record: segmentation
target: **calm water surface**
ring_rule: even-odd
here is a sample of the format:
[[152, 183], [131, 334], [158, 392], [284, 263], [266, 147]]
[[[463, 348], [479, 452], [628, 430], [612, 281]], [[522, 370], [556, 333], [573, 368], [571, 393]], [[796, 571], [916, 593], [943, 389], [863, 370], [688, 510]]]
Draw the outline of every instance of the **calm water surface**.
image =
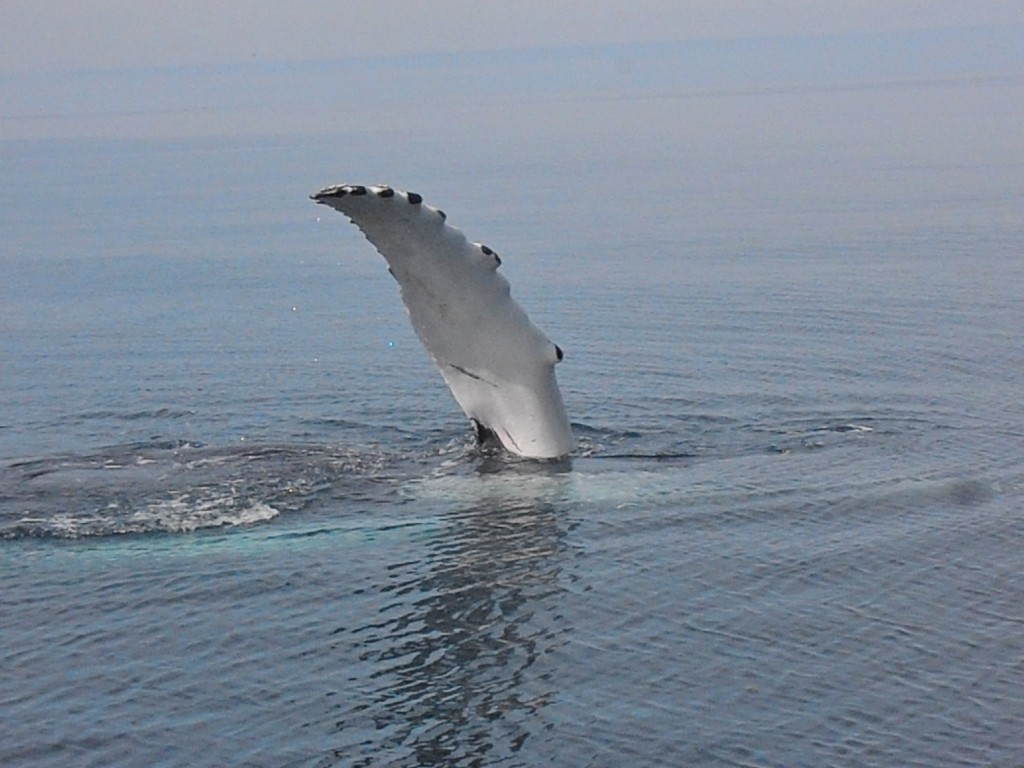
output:
[[[4, 142], [0, 410], [0, 762], [7, 766], [222, 765], [274, 766], [1011, 765], [1024, 762], [1024, 410], [1020, 158], [956, 155], [948, 145], [808, 144], [803, 136], [692, 147], [665, 118], [691, 105], [609, 103], [588, 148], [548, 125], [545, 143], [498, 152], [485, 140], [432, 154], [367, 133], [269, 139]], [[581, 445], [565, 463], [540, 464], [478, 454], [463, 418], [413, 336], [383, 263], [342, 218], [305, 199], [324, 183], [384, 179], [445, 208], [452, 223], [500, 251], [515, 294], [567, 355], [558, 373]], [[749, 110], [751, 98], [713, 108]]]

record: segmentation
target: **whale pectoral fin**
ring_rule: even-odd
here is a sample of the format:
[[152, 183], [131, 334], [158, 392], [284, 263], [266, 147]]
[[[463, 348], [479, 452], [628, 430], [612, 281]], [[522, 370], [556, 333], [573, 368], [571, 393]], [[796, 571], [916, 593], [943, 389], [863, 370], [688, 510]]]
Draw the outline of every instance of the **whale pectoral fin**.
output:
[[312, 195], [314, 200], [343, 212], [381, 253], [397, 282], [415, 331], [442, 374], [460, 407], [475, 422], [479, 439], [481, 427], [513, 453], [537, 459], [565, 456], [573, 447], [572, 432], [554, 374], [554, 364], [563, 358], [560, 350], [529, 319], [522, 307], [511, 297], [509, 283], [499, 271], [500, 259], [490, 247], [468, 241], [461, 231], [449, 225], [443, 212], [423, 203], [422, 196], [384, 186], [335, 185]]

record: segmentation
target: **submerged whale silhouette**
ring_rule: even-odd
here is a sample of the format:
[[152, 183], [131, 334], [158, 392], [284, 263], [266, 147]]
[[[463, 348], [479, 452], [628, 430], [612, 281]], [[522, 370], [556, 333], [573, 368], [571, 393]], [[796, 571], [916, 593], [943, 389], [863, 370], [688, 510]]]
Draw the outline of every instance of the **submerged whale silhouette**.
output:
[[531, 322], [522, 307], [510, 296], [510, 284], [497, 270], [501, 262], [497, 254], [482, 243], [470, 243], [461, 231], [447, 224], [444, 212], [423, 203], [421, 195], [384, 186], [338, 185], [323, 188], [310, 198], [344, 213], [379, 251], [398, 283], [415, 332], [431, 356], [459, 405], [473, 422], [481, 442], [494, 437], [507, 451], [529, 458], [557, 458], [566, 455], [575, 444], [553, 368], [563, 357], [562, 350]]

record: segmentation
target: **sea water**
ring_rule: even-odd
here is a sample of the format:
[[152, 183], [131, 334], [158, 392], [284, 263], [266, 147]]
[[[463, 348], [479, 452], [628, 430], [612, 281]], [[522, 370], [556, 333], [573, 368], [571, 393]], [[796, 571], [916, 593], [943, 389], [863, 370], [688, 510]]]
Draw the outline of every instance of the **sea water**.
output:
[[[214, 137], [14, 140], [3, 142], [0, 436], [0, 764], [224, 766], [1013, 765], [1024, 759], [1024, 407], [1022, 160], [1008, 128], [973, 144], [963, 103], [997, 103], [1009, 91], [971, 83], [910, 89], [506, 103], [498, 116], [411, 106], [407, 133], [377, 123], [322, 125], [271, 136], [237, 131]], [[565, 462], [538, 463], [479, 453], [463, 417], [413, 335], [383, 262], [342, 217], [306, 199], [326, 183], [382, 181], [416, 191], [448, 213], [450, 223], [500, 252], [515, 296], [567, 355], [557, 371], [580, 445]], [[950, 121], [915, 140], [914, 108]]]

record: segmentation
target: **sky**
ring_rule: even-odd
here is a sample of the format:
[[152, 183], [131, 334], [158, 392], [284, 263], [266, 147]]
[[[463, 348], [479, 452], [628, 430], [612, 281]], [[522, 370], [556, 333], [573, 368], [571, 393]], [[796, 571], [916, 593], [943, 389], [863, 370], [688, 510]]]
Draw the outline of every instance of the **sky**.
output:
[[457, 0], [332, 0], [292, 0], [287, 3], [267, 0], [6, 0], [0, 6], [0, 75], [133, 67], [172, 66], [320, 59], [422, 53], [478, 51], [657, 41], [716, 40], [774, 36], [815, 36], [916, 31], [955, 28], [1022, 25], [1020, 0], [789, 0], [785, 2], [638, 0], [626, 2], [593, 2], [582, 0], [518, 0], [514, 3], [486, 3]]
[[0, 141], [59, 137], [188, 136], [251, 131], [293, 131], [325, 121], [343, 120], [358, 105], [366, 119], [394, 117], [396, 103], [444, 104], [470, 110], [488, 100], [506, 105], [520, 95], [624, 98], [778, 89], [869, 86], [974, 79], [1024, 84], [1024, 27], [1019, 0], [827, 0], [791, 0], [787, 2], [635, 0], [628, 2], [518, 0], [514, 3], [485, 3], [456, 0], [294, 0], [284, 3], [268, 0], [5, 0], [0, 5]]

